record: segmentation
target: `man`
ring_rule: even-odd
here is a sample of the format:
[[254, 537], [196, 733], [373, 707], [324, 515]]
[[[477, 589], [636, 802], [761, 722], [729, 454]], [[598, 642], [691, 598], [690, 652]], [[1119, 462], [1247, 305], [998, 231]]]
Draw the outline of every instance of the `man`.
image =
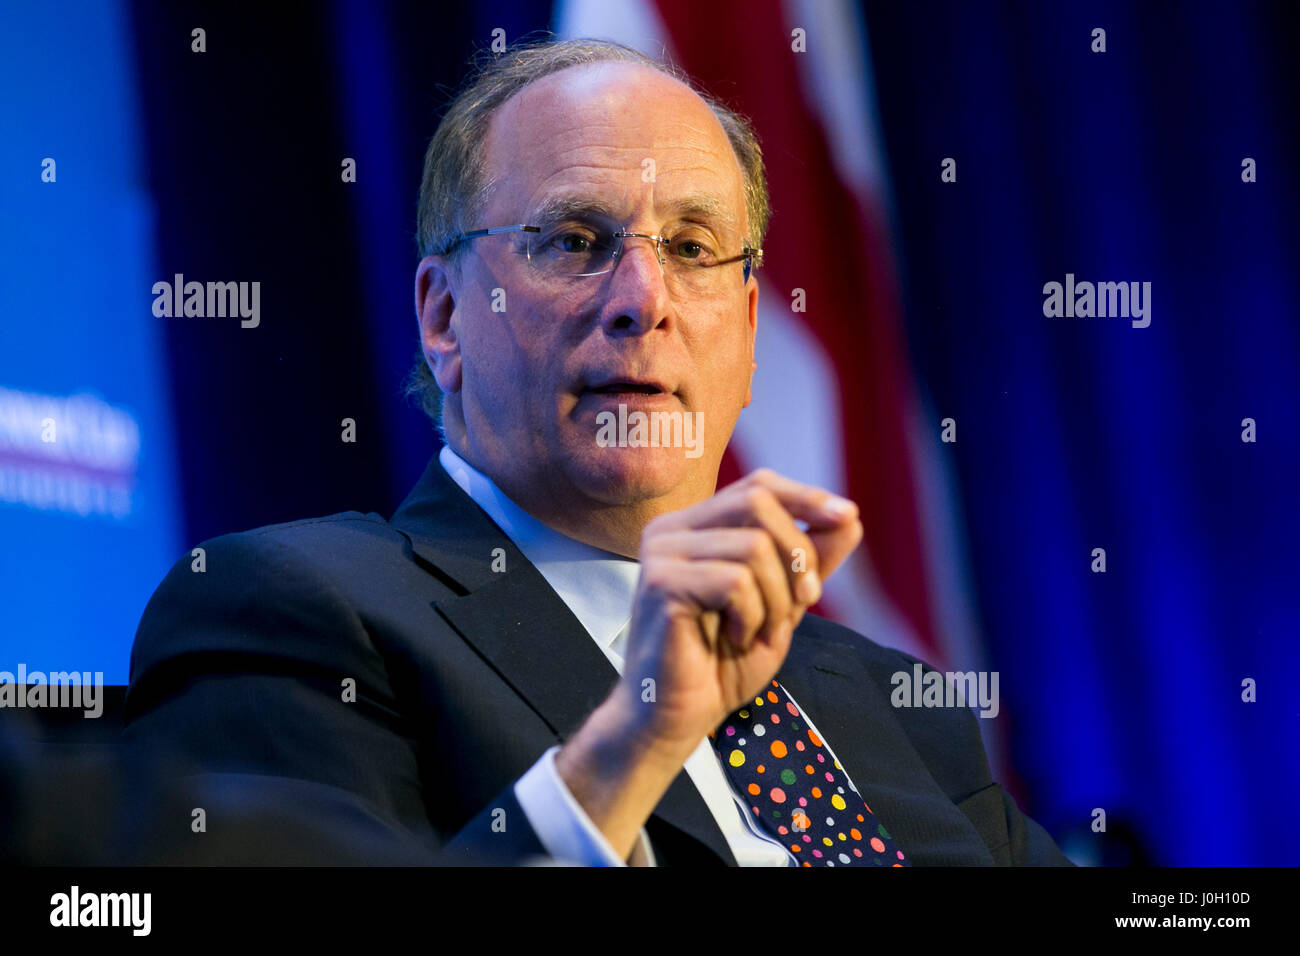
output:
[[[718, 492], [722, 452], [750, 395], [758, 293], [755, 275], [768, 213], [760, 150], [746, 123], [655, 63], [619, 45], [579, 41], [520, 48], [491, 61], [451, 106], [429, 148], [421, 191], [416, 305], [428, 390], [438, 390], [446, 446], [390, 521], [351, 512], [207, 541], [203, 574], [181, 561], [149, 602], [133, 652], [127, 736], [189, 776], [182, 806], [203, 799], [209, 845], [218, 832], [246, 834], [238, 860], [269, 858], [262, 836], [290, 828], [341, 858], [519, 862], [543, 856], [582, 863], [682, 865], [872, 865], [1068, 863], [1049, 838], [994, 782], [969, 709], [893, 710], [889, 677], [916, 661], [804, 612], [863, 534], [853, 503], [764, 470]], [[192, 860], [194, 846], [166, 851]]]

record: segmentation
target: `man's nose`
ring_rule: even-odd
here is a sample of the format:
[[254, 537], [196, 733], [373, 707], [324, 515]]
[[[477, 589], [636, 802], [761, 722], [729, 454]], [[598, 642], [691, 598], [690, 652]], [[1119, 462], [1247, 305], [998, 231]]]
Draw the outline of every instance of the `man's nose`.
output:
[[624, 238], [621, 250], [614, 262], [601, 315], [601, 321], [607, 332], [613, 334], [644, 334], [658, 327], [669, 319], [670, 301], [664, 267], [660, 264], [660, 246], [652, 240], [634, 236]]

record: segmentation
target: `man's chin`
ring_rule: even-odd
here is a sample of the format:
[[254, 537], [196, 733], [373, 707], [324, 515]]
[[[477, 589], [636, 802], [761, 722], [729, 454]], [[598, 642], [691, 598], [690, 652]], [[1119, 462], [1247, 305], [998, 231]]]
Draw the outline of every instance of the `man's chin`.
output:
[[572, 461], [573, 477], [588, 496], [612, 505], [626, 505], [664, 497], [680, 491], [702, 460], [687, 458], [681, 448], [643, 448], [609, 447], [588, 450], [580, 457]]

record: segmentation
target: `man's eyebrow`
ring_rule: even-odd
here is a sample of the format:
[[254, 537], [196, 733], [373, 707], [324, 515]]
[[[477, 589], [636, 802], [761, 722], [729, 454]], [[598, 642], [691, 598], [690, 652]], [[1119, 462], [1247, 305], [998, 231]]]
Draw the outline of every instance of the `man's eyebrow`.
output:
[[603, 218], [613, 221], [619, 219], [610, 203], [595, 198], [574, 196], [555, 196], [545, 200], [530, 214], [533, 220], [546, 223], [569, 219]]
[[716, 221], [732, 226], [736, 225], [736, 217], [727, 205], [715, 196], [706, 194], [685, 197], [668, 204], [668, 209], [680, 218], [691, 218], [709, 221]]

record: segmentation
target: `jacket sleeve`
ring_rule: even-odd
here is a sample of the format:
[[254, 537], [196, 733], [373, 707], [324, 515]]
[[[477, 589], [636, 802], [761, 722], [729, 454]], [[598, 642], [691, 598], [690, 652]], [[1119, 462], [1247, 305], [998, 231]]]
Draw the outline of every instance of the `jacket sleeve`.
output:
[[138, 799], [131, 827], [144, 863], [221, 864], [507, 864], [528, 862], [546, 853], [516, 798], [513, 781], [455, 833], [434, 828], [424, 802], [429, 770], [420, 766], [419, 732], [408, 726], [382, 659], [357, 613], [300, 549], [262, 532], [248, 532], [205, 541], [202, 555], [186, 556], [173, 567], [147, 605], [133, 645], [123, 736]]

